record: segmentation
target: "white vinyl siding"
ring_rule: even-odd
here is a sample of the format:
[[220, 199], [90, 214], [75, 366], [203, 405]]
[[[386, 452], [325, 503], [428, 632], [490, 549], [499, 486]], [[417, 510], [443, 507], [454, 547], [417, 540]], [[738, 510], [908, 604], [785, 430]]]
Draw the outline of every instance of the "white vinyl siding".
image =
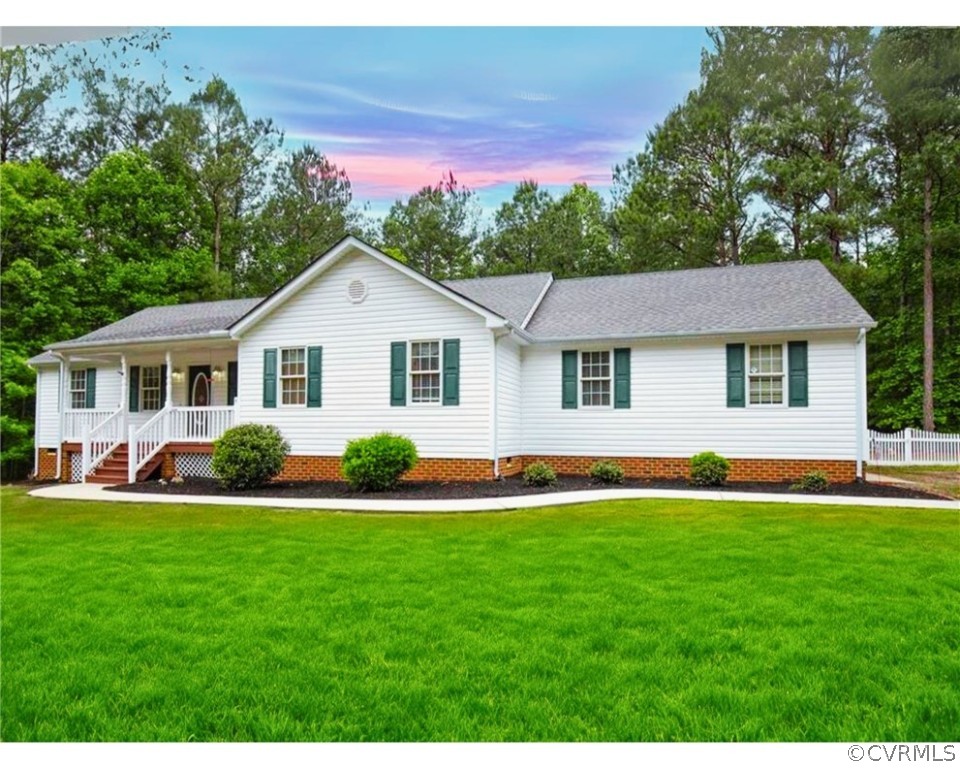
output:
[[38, 368], [37, 376], [36, 406], [35, 419], [35, 444], [39, 447], [53, 448], [57, 446], [59, 431], [59, 414], [58, 410], [59, 398], [59, 370], [57, 366], [46, 366]]
[[[570, 346], [528, 346], [523, 348], [523, 450], [524, 454], [674, 457], [687, 457], [709, 449], [727, 457], [856, 459], [855, 333], [780, 336], [632, 343], [631, 409], [561, 409], [561, 350]], [[794, 340], [808, 340], [809, 407], [803, 408], [726, 408], [726, 343], [781, 344]]]
[[500, 457], [520, 456], [522, 442], [521, 427], [522, 387], [520, 346], [510, 337], [503, 337], [497, 341], [498, 367], [498, 411], [497, 415], [498, 451]]
[[[423, 457], [491, 458], [490, 409], [491, 332], [482, 317], [372, 257], [357, 253], [347, 255], [246, 333], [239, 345], [240, 380], [237, 421], [277, 425], [291, 444], [292, 455], [341, 455], [348, 440], [386, 430], [411, 437]], [[390, 407], [391, 342], [459, 338], [460, 342], [460, 405], [456, 407]], [[299, 346], [323, 346], [323, 409], [262, 409], [263, 349]], [[347, 289], [352, 280], [362, 280], [369, 290], [364, 302], [355, 304], [348, 300]], [[410, 374], [408, 353], [407, 398], [410, 403]]]

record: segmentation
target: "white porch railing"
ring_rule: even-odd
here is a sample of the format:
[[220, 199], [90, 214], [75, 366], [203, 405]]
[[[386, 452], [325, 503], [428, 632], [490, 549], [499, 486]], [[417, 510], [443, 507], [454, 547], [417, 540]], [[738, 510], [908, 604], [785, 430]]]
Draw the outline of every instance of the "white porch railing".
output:
[[212, 442], [221, 436], [228, 429], [233, 426], [235, 409], [231, 406], [212, 407], [172, 407], [164, 408], [139, 429], [131, 426], [129, 431], [128, 446], [129, 454], [128, 479], [131, 484], [136, 481], [136, 475], [168, 442]]
[[117, 411], [111, 409], [69, 409], [64, 412], [64, 441], [82, 441], [84, 429], [93, 430]]
[[234, 408], [230, 406], [218, 407], [175, 407], [171, 414], [170, 441], [199, 442], [211, 442], [219, 438], [228, 429], [234, 425]]
[[105, 419], [92, 428], [84, 424], [82, 438], [82, 482], [86, 482], [87, 476], [97, 468], [123, 441], [124, 413], [121, 408], [112, 413]]
[[960, 434], [948, 434], [907, 428], [895, 433], [883, 433], [869, 430], [870, 449], [869, 454], [869, 463], [875, 465], [944, 464], [960, 464]]

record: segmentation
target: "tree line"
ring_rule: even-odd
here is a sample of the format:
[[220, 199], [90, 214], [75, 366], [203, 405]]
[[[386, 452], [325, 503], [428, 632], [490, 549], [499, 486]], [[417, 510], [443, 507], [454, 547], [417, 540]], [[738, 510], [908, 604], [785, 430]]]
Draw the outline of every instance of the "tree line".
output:
[[[0, 51], [0, 227], [2, 355], [0, 374], [0, 455], [5, 476], [25, 471], [32, 459], [34, 374], [24, 361], [48, 343], [74, 337], [151, 305], [269, 294], [346, 234], [355, 234], [436, 279], [551, 271], [558, 277], [733, 265], [810, 258], [824, 261], [880, 323], [869, 336], [869, 422], [886, 430], [915, 424], [960, 432], [960, 31], [956, 29], [717, 28], [702, 56], [700, 84], [649, 133], [642, 149], [613, 168], [611, 201], [581, 183], [557, 195], [525, 179], [485, 223], [475, 194], [451, 173], [400, 200], [379, 221], [354, 199], [348, 174], [312, 145], [285, 151], [281, 129], [271, 119], [250, 117], [233, 89], [219, 76], [200, 81], [189, 68], [173, 76], [161, 59], [166, 32], [149, 30], [87, 46], [13, 48]], [[184, 76], [196, 90], [186, 101], [174, 102], [167, 81]]]

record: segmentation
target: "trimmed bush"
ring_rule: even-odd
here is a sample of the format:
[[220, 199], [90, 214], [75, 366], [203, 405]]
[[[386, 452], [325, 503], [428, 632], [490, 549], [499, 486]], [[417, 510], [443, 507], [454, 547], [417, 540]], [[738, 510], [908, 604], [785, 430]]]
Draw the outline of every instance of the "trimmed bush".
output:
[[547, 487], [555, 484], [557, 479], [556, 473], [550, 464], [543, 462], [535, 462], [525, 468], [523, 474], [524, 483], [529, 486], [540, 487]]
[[597, 483], [608, 484], [622, 484], [625, 476], [624, 470], [620, 464], [614, 461], [598, 461], [591, 466], [589, 474], [592, 480]]
[[342, 474], [353, 489], [363, 491], [384, 491], [396, 487], [402, 475], [412, 469], [418, 461], [418, 454], [414, 443], [408, 438], [387, 432], [382, 432], [372, 436], [359, 438], [349, 441], [342, 457]]
[[229, 429], [213, 443], [212, 469], [221, 486], [228, 490], [241, 490], [258, 488], [280, 473], [290, 449], [289, 443], [283, 438], [278, 428], [272, 425], [244, 424]]
[[730, 467], [729, 461], [713, 452], [703, 452], [694, 456], [690, 460], [690, 474], [692, 483], [699, 486], [719, 486], [724, 484], [729, 473]]
[[826, 473], [820, 470], [813, 470], [804, 474], [800, 480], [790, 486], [790, 490], [822, 493], [828, 489], [829, 483]]

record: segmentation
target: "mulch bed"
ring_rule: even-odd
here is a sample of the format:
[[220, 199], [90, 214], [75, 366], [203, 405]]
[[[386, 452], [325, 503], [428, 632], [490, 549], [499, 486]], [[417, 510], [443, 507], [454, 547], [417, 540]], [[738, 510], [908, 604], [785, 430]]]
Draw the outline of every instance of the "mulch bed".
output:
[[[215, 480], [203, 478], [185, 478], [183, 483], [163, 483], [156, 481], [114, 486], [107, 490], [144, 493], [215, 495], [250, 497], [260, 496], [294, 498], [393, 499], [423, 500], [466, 499], [528, 495], [616, 487], [658, 489], [690, 490], [696, 488], [684, 480], [660, 480], [626, 479], [621, 486], [607, 486], [595, 484], [586, 476], [560, 476], [556, 485], [548, 488], [535, 488], [524, 485], [521, 477], [517, 476], [497, 481], [471, 482], [406, 482], [392, 492], [362, 493], [351, 490], [345, 482], [276, 482], [257, 490], [227, 492], [220, 489]], [[821, 495], [842, 495], [895, 498], [940, 499], [944, 497], [911, 488], [862, 482], [832, 485]], [[798, 493], [791, 490], [789, 483], [759, 483], [731, 482], [719, 489], [696, 489], [765, 493]]]

